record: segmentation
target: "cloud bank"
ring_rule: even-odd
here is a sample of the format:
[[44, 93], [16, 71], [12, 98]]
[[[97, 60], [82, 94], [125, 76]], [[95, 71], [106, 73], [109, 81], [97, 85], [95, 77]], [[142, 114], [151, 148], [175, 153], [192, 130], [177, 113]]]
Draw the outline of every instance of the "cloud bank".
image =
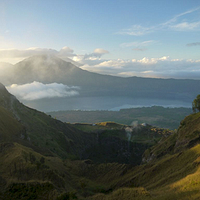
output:
[[60, 51], [54, 50], [56, 49], [40, 48], [34, 47], [26, 49], [0, 49], [0, 57], [1, 61], [6, 62], [8, 62], [14, 64], [28, 57], [30, 57], [36, 55], [40, 55], [44, 54], [57, 56], [58, 57], [67, 61], [72, 61], [68, 58], [76, 55], [75, 53], [74, 55], [74, 50], [70, 48], [65, 46]]
[[[96, 48], [93, 52], [89, 54], [79, 55], [75, 54], [73, 49], [69, 48], [71, 47], [64, 46], [61, 50], [58, 51], [54, 49], [40, 48], [35, 47], [26, 49], [0, 49], [0, 58], [1, 62], [6, 62], [14, 64], [28, 57], [30, 57], [36, 55], [52, 55], [60, 58], [68, 62], [72, 62], [74, 64], [79, 66], [79, 63], [75, 63], [76, 59], [79, 60], [79, 56], [82, 59], [95, 59], [100, 58], [104, 55], [109, 53], [110, 52], [106, 50], [101, 48]], [[70, 58], [74, 58], [73, 60]]]
[[46, 98], [63, 97], [67, 97], [79, 95], [79, 93], [78, 91], [80, 88], [76, 86], [70, 87], [66, 85], [55, 83], [48, 84], [44, 84], [39, 82], [34, 81], [34, 82], [22, 85], [12, 84], [12, 85], [7, 87], [8, 91], [19, 98], [19, 99], [28, 100], [34, 100]]
[[47, 54], [52, 55], [63, 56], [61, 55], [71, 57], [75, 55], [74, 53], [73, 55], [73, 50], [68, 47], [64, 46], [60, 51], [58, 51], [54, 49], [40, 48], [34, 47], [22, 50], [16, 49], [0, 49], [0, 58], [5, 57], [22, 57], [20, 58], [29, 57], [34, 55], [43, 54]]
[[109, 52], [106, 50], [100, 48], [96, 48], [98, 49], [95, 49], [93, 53], [89, 54], [86, 54], [82, 57], [85, 59], [89, 58], [92, 59], [93, 57], [93, 59], [102, 57], [104, 54], [108, 54]]
[[88, 60], [82, 60], [78, 62], [83, 63], [82, 69], [103, 74], [108, 74], [116, 76], [122, 76], [126, 77], [135, 76], [143, 77], [166, 78], [173, 78], [200, 79], [200, 60], [196, 60], [172, 59], [168, 56], [164, 56], [159, 58], [149, 58], [145, 57], [141, 59], [123, 60], [124, 59], [110, 60], [94, 60], [91, 62]]

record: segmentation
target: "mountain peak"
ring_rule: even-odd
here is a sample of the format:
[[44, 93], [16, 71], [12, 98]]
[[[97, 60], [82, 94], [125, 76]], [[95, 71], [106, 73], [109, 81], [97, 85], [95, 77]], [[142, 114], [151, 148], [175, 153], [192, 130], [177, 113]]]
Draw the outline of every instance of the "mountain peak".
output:
[[18, 63], [14, 66], [14, 72], [15, 76], [13, 77], [14, 83], [20, 84], [29, 83], [35, 81], [41, 82], [44, 83], [61, 82], [67, 78], [67, 75], [69, 79], [70, 73], [71, 72], [75, 70], [82, 70], [69, 62], [67, 62], [53, 55], [43, 54], [45, 55], [36, 55], [28, 58]]
[[28, 62], [39, 62], [37, 63], [42, 62], [47, 63], [49, 64], [53, 62], [65, 62], [65, 61], [53, 55], [49, 54], [37, 54], [39, 55], [34, 55], [23, 60], [16, 64], [17, 65], [21, 63]]
[[79, 66], [80, 64], [76, 62], [69, 58], [64, 57], [66, 58], [64, 58], [56, 56], [52, 54], [37, 54], [39, 55], [34, 55], [30, 57], [29, 57], [24, 60], [18, 63], [20, 63], [25, 61], [32, 62], [36, 62], [34, 61], [49, 63], [51, 64], [53, 62], [58, 63], [56, 62], [62, 63], [60, 62], [66, 63], [64, 62], [69, 63], [71, 63], [75, 65], [75, 66]]

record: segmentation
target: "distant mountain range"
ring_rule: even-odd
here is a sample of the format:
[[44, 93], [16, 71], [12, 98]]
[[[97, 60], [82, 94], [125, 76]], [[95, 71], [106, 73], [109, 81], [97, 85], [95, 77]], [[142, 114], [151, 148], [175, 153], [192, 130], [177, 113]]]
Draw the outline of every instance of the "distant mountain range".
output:
[[103, 75], [87, 71], [80, 68], [71, 63], [58, 58], [53, 56], [45, 55], [38, 56], [34, 56], [26, 59], [16, 64], [12, 67], [9, 66], [9, 68], [1, 78], [0, 82], [6, 85], [32, 83], [30, 82], [37, 81], [43, 83], [60, 83], [65, 84], [71, 86], [81, 86], [80, 95], [83, 96], [130, 96], [136, 98], [149, 98], [170, 99], [174, 100], [175, 99], [191, 102], [196, 96], [199, 92], [200, 84], [200, 80], [165, 79], [149, 78], [130, 77], [126, 78], [107, 75]]

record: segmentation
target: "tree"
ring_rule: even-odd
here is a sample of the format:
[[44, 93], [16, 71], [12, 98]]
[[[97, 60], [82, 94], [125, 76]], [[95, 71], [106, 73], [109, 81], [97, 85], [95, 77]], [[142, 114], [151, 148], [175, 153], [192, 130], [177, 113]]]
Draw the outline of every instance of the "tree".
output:
[[200, 112], [200, 94], [198, 95], [197, 96], [194, 100], [193, 99], [192, 106], [193, 112], [198, 112], [196, 111]]
[[40, 162], [42, 164], [46, 163], [45, 162], [45, 158], [43, 157], [41, 157]]
[[32, 165], [36, 160], [36, 157], [33, 155], [34, 154], [30, 152], [29, 154], [29, 158]]

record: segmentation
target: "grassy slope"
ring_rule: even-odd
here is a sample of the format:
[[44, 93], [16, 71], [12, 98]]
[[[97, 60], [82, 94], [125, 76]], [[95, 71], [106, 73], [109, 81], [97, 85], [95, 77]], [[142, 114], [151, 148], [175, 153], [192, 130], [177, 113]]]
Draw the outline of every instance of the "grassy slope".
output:
[[0, 137], [0, 141], [6, 141], [13, 140], [15, 136], [16, 137], [19, 137], [22, 132], [24, 131], [24, 127], [16, 120], [13, 117], [12, 113], [8, 111], [4, 108], [0, 106]]
[[96, 195], [90, 199], [112, 200], [110, 199], [132, 199], [134, 196], [134, 199], [142, 199], [146, 200], [151, 199], [163, 200], [174, 199], [196, 199], [200, 198], [199, 190], [200, 184], [200, 168], [199, 164], [200, 150], [200, 145], [193, 148], [188, 150], [181, 154], [176, 154], [171, 156], [167, 156], [156, 163], [137, 167], [133, 169], [129, 170], [129, 172], [122, 177], [118, 178], [118, 182], [116, 181], [112, 187], [119, 188], [109, 195], [101, 194]]
[[[1, 127], [2, 131], [8, 131], [12, 136], [13, 132], [12, 130], [17, 125], [23, 129], [20, 133], [16, 139], [21, 143], [36, 150], [40, 153], [43, 151], [43, 153], [46, 152], [45, 155], [54, 155], [59, 156], [65, 158], [72, 156], [81, 157], [82, 151], [93, 143], [93, 136], [89, 133], [84, 133], [70, 125], [54, 119], [44, 113], [38, 111], [27, 107], [22, 104], [12, 95], [8, 93], [4, 86], [0, 84], [0, 106], [1, 110], [0, 116], [2, 120], [0, 123], [3, 123]], [[11, 128], [11, 123], [13, 125]]]
[[[74, 186], [73, 179], [67, 168], [62, 160], [57, 157], [47, 157], [35, 152], [31, 149], [16, 143], [5, 143], [1, 145], [0, 159], [5, 164], [0, 166], [0, 176], [4, 183], [1, 187], [1, 192], [5, 194], [2, 196], [6, 199], [21, 199], [25, 192], [28, 198], [33, 198], [36, 194], [37, 198], [41, 195], [46, 195], [42, 198], [44, 199], [52, 195], [51, 199], [55, 199], [61, 192], [72, 191]], [[34, 193], [38, 186], [39, 192]]]
[[[200, 175], [200, 146], [199, 142], [200, 124], [200, 113], [194, 114], [187, 117], [183, 120], [177, 133], [168, 137], [164, 138], [147, 152], [146, 158], [153, 157], [151, 161], [146, 164], [134, 167], [127, 165], [115, 163], [95, 164], [90, 161], [77, 161], [63, 160], [55, 156], [59, 150], [63, 151], [63, 146], [59, 142], [57, 136], [64, 135], [70, 138], [71, 143], [78, 141], [77, 146], [79, 148], [86, 146], [87, 137], [80, 143], [82, 131], [75, 135], [76, 131], [73, 127], [52, 119], [48, 116], [44, 114], [31, 109], [14, 104], [6, 103], [0, 98], [1, 104], [5, 106], [0, 108], [0, 126], [1, 130], [0, 153], [0, 158], [2, 165], [0, 165], [0, 198], [3, 199], [49, 199], [47, 198], [56, 199], [62, 192], [66, 196], [73, 196], [75, 190], [79, 199], [100, 199], [104, 200], [121, 199], [156, 199], [160, 200], [175, 199], [199, 199]], [[46, 134], [52, 131], [57, 134], [49, 135], [56, 139], [51, 145], [58, 146], [56, 150], [49, 148], [54, 156], [48, 156], [41, 151], [34, 151], [34, 149], [41, 148], [44, 141], [38, 141], [37, 147], [33, 147], [34, 137], [36, 133], [38, 138], [43, 138], [42, 134]], [[29, 136], [31, 140], [30, 145], [33, 149], [12, 141], [23, 142], [27, 145], [28, 140], [20, 140], [21, 134]], [[19, 119], [23, 120], [23, 125], [13, 117], [13, 113]], [[24, 125], [27, 129], [24, 133]], [[16, 110], [11, 114], [12, 109]]]
[[[69, 125], [67, 127], [60, 122], [51, 118], [44, 114], [20, 105], [13, 104], [15, 111], [22, 122], [17, 121], [14, 117], [12, 113], [2, 107], [0, 108], [1, 123], [1, 127], [4, 131], [4, 135], [5, 137], [0, 144], [0, 160], [5, 164], [0, 166], [0, 181], [2, 185], [1, 189], [4, 194], [5, 199], [20, 199], [24, 193], [31, 198], [37, 193], [37, 197], [42, 196], [47, 199], [49, 194], [55, 198], [62, 193], [77, 191], [77, 195], [81, 197], [94, 195], [96, 193], [101, 192], [105, 193], [113, 189], [113, 185], [112, 181], [117, 177], [121, 176], [128, 171], [127, 165], [119, 164], [115, 163], [111, 164], [85, 164], [84, 161], [73, 161], [67, 160], [63, 162], [60, 158], [56, 157], [56, 153], [59, 155], [59, 151], [55, 152], [52, 150], [54, 157], [50, 157], [40, 149], [46, 138], [44, 134], [46, 134], [52, 130], [52, 126], [58, 127], [60, 129], [64, 126], [65, 130], [71, 131], [75, 129]], [[113, 129], [120, 129], [124, 126], [113, 123], [102, 123], [96, 126], [103, 127], [110, 131]], [[16, 141], [24, 144], [22, 141], [25, 141], [25, 146], [30, 146], [31, 148], [26, 147], [17, 143], [12, 143], [13, 139], [7, 140], [7, 144], [5, 139], [9, 134], [13, 137], [16, 133]], [[26, 140], [20, 140], [21, 135], [26, 133], [30, 139], [31, 144]], [[34, 138], [35, 134], [38, 142], [37, 147], [33, 146]], [[58, 140], [54, 134], [53, 138], [57, 143]], [[55, 147], [51, 143], [50, 148]], [[59, 144], [58, 148], [62, 148], [61, 144]], [[26, 127], [26, 131], [24, 132], [24, 126]], [[10, 127], [10, 123], [14, 125]], [[44, 162], [40, 159], [44, 158]], [[56, 133], [58, 131], [53, 129]], [[33, 149], [38, 151], [36, 153]]]
[[39, 153], [37, 153], [32, 149], [16, 143], [1, 143], [0, 159], [3, 165], [0, 165], [0, 199], [4, 200], [11, 199], [52, 199], [52, 200], [56, 199], [63, 194], [71, 196], [75, 195], [80, 199], [85, 199], [84, 197], [92, 196], [100, 192], [107, 193], [110, 189], [110, 183], [116, 176], [120, 176], [127, 169], [127, 165], [117, 164], [118, 163], [102, 164], [95, 164], [85, 161], [79, 161], [63, 160], [57, 157], [53, 157], [45, 156]]
[[[134, 199], [154, 199], [158, 200], [179, 199], [199, 199], [200, 197], [199, 189], [200, 185], [200, 144], [197, 144], [198, 140], [195, 140], [196, 143], [191, 142], [197, 136], [191, 133], [198, 131], [200, 127], [200, 113], [199, 113], [188, 116], [180, 123], [186, 127], [184, 128], [181, 126], [177, 133], [172, 137], [175, 137], [175, 143], [173, 139], [171, 145], [170, 145], [169, 138], [164, 139], [162, 142], [153, 148], [151, 153], [155, 153], [155, 155], [158, 150], [161, 156], [148, 163], [134, 168], [129, 170], [123, 177], [116, 177], [115, 181], [112, 182], [112, 187], [116, 188], [117, 190], [109, 195], [101, 194], [95, 196], [91, 199], [103, 200], [120, 199], [132, 199], [135, 194]], [[168, 146], [172, 146], [168, 152], [163, 146]]]

